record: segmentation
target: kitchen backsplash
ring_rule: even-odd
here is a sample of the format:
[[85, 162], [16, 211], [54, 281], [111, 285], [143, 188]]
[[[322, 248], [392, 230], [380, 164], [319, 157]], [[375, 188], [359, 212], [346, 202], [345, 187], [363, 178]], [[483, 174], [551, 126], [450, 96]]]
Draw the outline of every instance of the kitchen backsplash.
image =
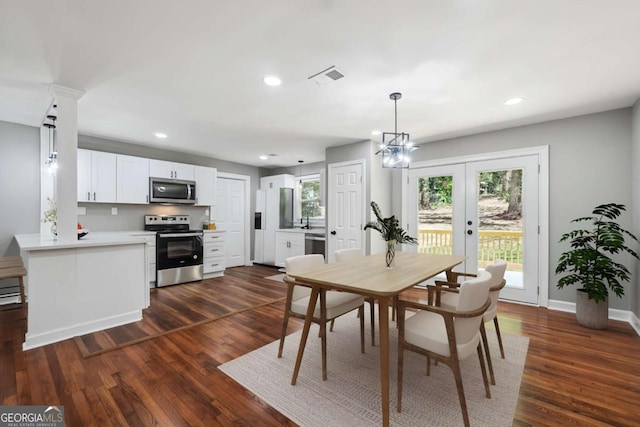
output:
[[[85, 215], [78, 214], [78, 222], [80, 222], [83, 228], [98, 232], [103, 231], [121, 231], [144, 230], [144, 215], [190, 215], [191, 229], [202, 229], [203, 222], [209, 218], [207, 214], [209, 209], [208, 207], [185, 206], [145, 205], [109, 204], [107, 203], [78, 203], [78, 207], [87, 209]], [[112, 208], [118, 209], [116, 216], [112, 212]]]

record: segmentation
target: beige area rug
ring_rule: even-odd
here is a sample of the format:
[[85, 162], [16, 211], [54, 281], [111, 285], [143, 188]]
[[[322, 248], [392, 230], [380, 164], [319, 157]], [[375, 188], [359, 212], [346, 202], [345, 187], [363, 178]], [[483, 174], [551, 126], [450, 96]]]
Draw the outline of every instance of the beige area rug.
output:
[[284, 280], [283, 280], [286, 274], [285, 273], [281, 273], [281, 274], [274, 275], [266, 277], [264, 278], [267, 279], [272, 280], [285, 283], [284, 282]]
[[[290, 384], [301, 332], [286, 336], [284, 357], [277, 359], [278, 341], [274, 342], [220, 366], [221, 370], [273, 407], [301, 426], [363, 426], [382, 425], [379, 373], [379, 347], [371, 347], [368, 335], [365, 355], [359, 352], [359, 327], [357, 317], [337, 319], [334, 331], [328, 334], [328, 381], [322, 381], [320, 347], [317, 325], [312, 326], [296, 386]], [[397, 333], [394, 323], [391, 328], [390, 377], [390, 402], [391, 426], [461, 426], [463, 422], [453, 374], [446, 365], [432, 366], [431, 376], [427, 377], [425, 358], [410, 352], [405, 352], [403, 411], [396, 413]], [[463, 381], [472, 426], [511, 426], [516, 406], [529, 338], [502, 333], [506, 359], [500, 359], [494, 330], [488, 330], [497, 384], [491, 387], [492, 399], [486, 399], [478, 358], [475, 354], [463, 361]]]

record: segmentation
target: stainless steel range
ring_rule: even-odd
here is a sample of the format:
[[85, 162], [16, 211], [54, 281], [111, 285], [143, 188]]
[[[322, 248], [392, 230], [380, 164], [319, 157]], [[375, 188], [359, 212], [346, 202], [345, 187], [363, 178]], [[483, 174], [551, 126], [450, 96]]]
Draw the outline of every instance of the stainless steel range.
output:
[[203, 230], [190, 230], [190, 219], [188, 215], [161, 216], [153, 215], [145, 215], [145, 231], [157, 231], [156, 244], [156, 262], [157, 274], [156, 287], [160, 287], [182, 283], [203, 280]]

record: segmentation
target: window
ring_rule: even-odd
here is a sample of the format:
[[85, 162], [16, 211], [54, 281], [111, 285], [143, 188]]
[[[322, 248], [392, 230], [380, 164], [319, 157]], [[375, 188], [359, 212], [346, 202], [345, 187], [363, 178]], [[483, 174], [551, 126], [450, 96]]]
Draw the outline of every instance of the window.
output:
[[301, 186], [299, 183], [299, 204], [298, 208], [300, 213], [300, 218], [324, 218], [324, 207], [319, 206], [321, 202], [320, 193], [320, 177], [319, 173], [314, 175], [309, 175], [300, 177]]

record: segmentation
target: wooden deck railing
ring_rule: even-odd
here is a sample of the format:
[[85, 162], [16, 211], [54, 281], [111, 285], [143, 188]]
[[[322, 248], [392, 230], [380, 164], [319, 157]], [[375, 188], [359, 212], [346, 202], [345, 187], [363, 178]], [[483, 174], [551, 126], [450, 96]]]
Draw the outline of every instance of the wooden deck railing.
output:
[[[509, 270], [521, 271], [523, 260], [522, 232], [518, 231], [486, 230], [482, 230], [478, 232], [478, 261], [479, 267], [483, 267], [496, 259], [503, 259], [507, 261]], [[418, 236], [418, 251], [422, 253], [443, 254], [452, 254], [452, 232], [449, 230], [420, 229]]]

